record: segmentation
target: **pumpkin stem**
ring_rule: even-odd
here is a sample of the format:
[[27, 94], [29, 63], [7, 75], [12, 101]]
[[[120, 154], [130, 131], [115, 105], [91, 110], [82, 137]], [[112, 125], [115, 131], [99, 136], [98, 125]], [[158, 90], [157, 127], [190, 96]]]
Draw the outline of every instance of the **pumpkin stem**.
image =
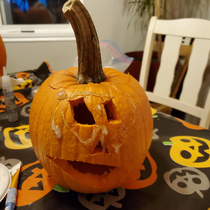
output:
[[78, 0], [68, 0], [63, 6], [62, 10], [64, 14], [71, 24], [75, 34], [77, 44], [78, 62], [78, 70], [77, 79], [79, 84], [86, 84], [90, 82], [97, 83], [103, 82], [106, 78], [102, 68], [101, 56], [99, 43], [97, 34], [92, 20], [87, 10], [82, 3]]

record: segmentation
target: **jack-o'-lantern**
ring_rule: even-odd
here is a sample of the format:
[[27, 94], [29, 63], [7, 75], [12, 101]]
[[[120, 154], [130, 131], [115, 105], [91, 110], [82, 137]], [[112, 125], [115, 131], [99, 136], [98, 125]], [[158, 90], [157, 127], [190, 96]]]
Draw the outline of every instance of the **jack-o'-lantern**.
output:
[[6, 51], [5, 46], [1, 36], [0, 37], [0, 56], [1, 54], [0, 59], [0, 77], [3, 76], [3, 67], [6, 67], [6, 60], [7, 62]]
[[93, 24], [88, 12], [79, 0], [70, 0], [64, 4], [63, 9], [64, 13], [71, 23], [75, 32], [78, 50], [78, 68], [72, 67], [66, 70], [61, 70], [56, 72], [52, 75], [42, 84], [35, 97], [32, 103], [30, 115], [30, 134], [34, 150], [41, 163], [55, 181], [64, 187], [83, 193], [93, 193], [104, 192], [117, 187], [121, 186], [130, 179], [138, 176], [142, 164], [146, 156], [151, 143], [153, 130], [153, 121], [149, 102], [144, 91], [137, 81], [131, 76], [110, 68], [102, 68], [98, 38]]

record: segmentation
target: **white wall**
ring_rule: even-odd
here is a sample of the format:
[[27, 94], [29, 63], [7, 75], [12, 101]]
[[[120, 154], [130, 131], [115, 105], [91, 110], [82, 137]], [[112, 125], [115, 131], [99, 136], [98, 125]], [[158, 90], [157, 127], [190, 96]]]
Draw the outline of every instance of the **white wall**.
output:
[[98, 33], [99, 40], [109, 39], [115, 42], [120, 48], [123, 52], [134, 51], [143, 49], [144, 43], [145, 31], [141, 30], [141, 22], [136, 27], [132, 22], [128, 28], [128, 25], [131, 19], [131, 16], [125, 15], [123, 11], [123, 0], [84, 0], [86, 7], [91, 15]]
[[[93, 19], [98, 35], [100, 41], [107, 39], [115, 42], [123, 52], [126, 52], [138, 50], [142, 50], [144, 45], [144, 35], [141, 35], [142, 31], [138, 26], [135, 30], [133, 23], [128, 27], [129, 22], [131, 17], [124, 15], [123, 8], [123, 0], [84, 0], [84, 3], [86, 6]], [[7, 68], [8, 72], [15, 72], [29, 69], [33, 69], [37, 68], [44, 60], [48, 60], [49, 63], [54, 71], [68, 68], [72, 66], [74, 61], [76, 57], [76, 46], [75, 41], [49, 41], [45, 42], [5, 42], [6, 49], [7, 53]]]
[[67, 69], [67, 68], [71, 67], [74, 60], [76, 56], [76, 45], [75, 41], [53, 41], [39, 42], [6, 42], [5, 44], [7, 55], [7, 72], [9, 73], [38, 68], [44, 60], [47, 60], [54, 71]]

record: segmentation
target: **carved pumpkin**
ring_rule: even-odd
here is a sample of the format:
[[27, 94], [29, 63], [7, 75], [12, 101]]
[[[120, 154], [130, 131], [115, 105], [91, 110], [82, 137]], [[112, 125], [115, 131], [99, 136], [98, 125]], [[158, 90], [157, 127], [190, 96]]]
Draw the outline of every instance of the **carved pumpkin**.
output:
[[6, 67], [6, 60], [7, 62], [6, 51], [5, 46], [1, 36], [0, 37], [0, 56], [1, 54], [0, 59], [0, 77], [3, 76], [3, 67]]
[[102, 69], [98, 38], [88, 13], [82, 4], [79, 0], [70, 0], [64, 5], [63, 9], [64, 13], [71, 23], [75, 33], [77, 42], [79, 63], [79, 68], [73, 67], [66, 70], [57, 71], [44, 82], [37, 93], [32, 103], [30, 114], [30, 134], [34, 150], [41, 163], [54, 180], [64, 187], [83, 193], [93, 193], [104, 192], [122, 185], [131, 179], [138, 177], [141, 166], [146, 156], [151, 143], [153, 130], [153, 122], [150, 105], [145, 93], [139, 84], [132, 76], [124, 74], [116, 70], [109, 68]]

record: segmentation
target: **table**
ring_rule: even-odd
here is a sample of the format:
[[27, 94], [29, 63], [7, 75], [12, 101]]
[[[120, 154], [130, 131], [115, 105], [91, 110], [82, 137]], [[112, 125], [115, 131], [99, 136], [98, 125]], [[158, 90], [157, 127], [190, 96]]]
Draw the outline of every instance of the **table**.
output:
[[[152, 109], [154, 122], [153, 140], [148, 154], [141, 169], [141, 178], [130, 184], [124, 188], [118, 188], [106, 193], [96, 194], [81, 194], [68, 189], [62, 188], [53, 181], [42, 167], [35, 155], [31, 144], [29, 132], [29, 119], [30, 107], [32, 100], [30, 96], [32, 88], [28, 86], [23, 89], [15, 90], [16, 100], [18, 106], [19, 120], [14, 123], [9, 123], [5, 117], [4, 109], [1, 96], [0, 97], [0, 162], [10, 168], [20, 160], [23, 164], [18, 185], [17, 210], [50, 210], [55, 209], [70, 210], [83, 210], [87, 209], [94, 210], [114, 210], [118, 209], [127, 210], [158, 210], [162, 209], [173, 210], [210, 210], [210, 131], [184, 122], [171, 116]], [[5, 198], [0, 204], [0, 210], [4, 210]]]

